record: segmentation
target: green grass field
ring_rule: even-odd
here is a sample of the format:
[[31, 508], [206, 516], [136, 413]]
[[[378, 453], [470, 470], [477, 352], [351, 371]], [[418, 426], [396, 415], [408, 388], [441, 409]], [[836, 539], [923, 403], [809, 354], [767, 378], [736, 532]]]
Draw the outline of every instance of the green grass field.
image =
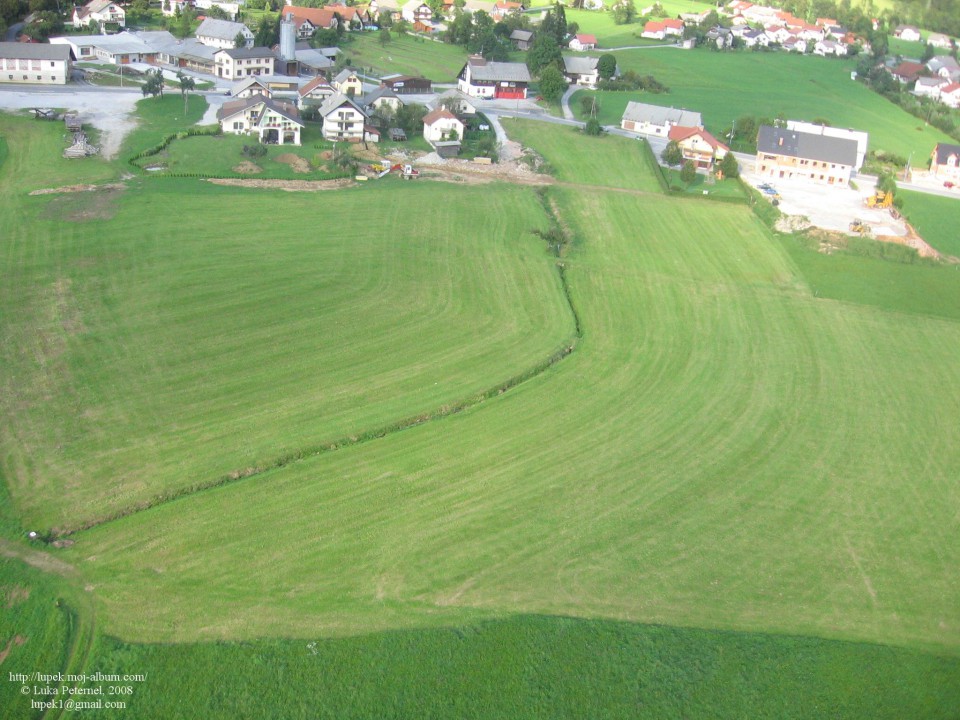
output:
[[947, 198], [904, 190], [899, 190], [898, 195], [904, 202], [903, 211], [911, 223], [926, 241], [943, 254], [950, 256], [960, 257], [960, 239], [956, 232], [957, 217], [960, 212], [960, 202], [955, 198]]
[[[598, 92], [599, 118], [603, 124], [618, 125], [629, 100], [671, 107], [682, 107], [700, 112], [707, 129], [716, 134], [726, 131], [737, 117], [750, 114], [774, 118], [781, 113], [788, 119], [808, 120], [825, 119], [835, 126], [856, 128], [870, 133], [870, 150], [885, 150], [903, 156], [927, 157], [937, 142], [952, 142], [948, 136], [918, 120], [861, 84], [850, 80], [850, 71], [856, 67], [854, 61], [838, 61], [816, 57], [804, 57], [786, 53], [714, 52], [704, 49], [689, 51], [666, 48], [616, 52], [620, 67], [651, 75], [671, 89], [666, 94]], [[571, 107], [577, 115], [581, 113], [580, 98], [590, 91], [580, 91], [571, 99]]]
[[[771, 232], [745, 205], [663, 196], [636, 140], [584, 137], [565, 127], [508, 120], [507, 134], [533, 146], [555, 167], [558, 184], [543, 195], [526, 186], [393, 182], [317, 194], [238, 190], [194, 180], [137, 177], [115, 194], [26, 197], [22, 188], [117, 177], [107, 163], [66, 164], [51, 124], [0, 117], [9, 155], [0, 167], [4, 235], [0, 245], [0, 351], [6, 371], [0, 401], [0, 474], [10, 493], [0, 531], [75, 525], [205, 481], [236, 475], [237, 479], [79, 532], [53, 556], [77, 569], [59, 581], [95, 607], [98, 639], [85, 668], [151, 674], [137, 691], [138, 717], [264, 717], [276, 709], [325, 717], [518, 717], [666, 717], [808, 717], [813, 706], [838, 717], [951, 718], [960, 685], [959, 448], [954, 439], [960, 396], [960, 276], [950, 268], [821, 254]], [[571, 239], [559, 263], [536, 234], [557, 222]], [[37, 615], [33, 627], [51, 626], [47, 664], [69, 664], [55, 621]], [[138, 140], [149, 143], [164, 123], [159, 114]]]
[[400, 36], [394, 33], [391, 42], [385, 45], [380, 45], [378, 33], [351, 33], [349, 42], [341, 47], [344, 55], [350, 58], [352, 66], [368, 69], [377, 75], [396, 73], [424, 76], [435, 82], [455, 82], [458, 74], [466, 62], [467, 54], [463, 47], [428, 40], [414, 35]]

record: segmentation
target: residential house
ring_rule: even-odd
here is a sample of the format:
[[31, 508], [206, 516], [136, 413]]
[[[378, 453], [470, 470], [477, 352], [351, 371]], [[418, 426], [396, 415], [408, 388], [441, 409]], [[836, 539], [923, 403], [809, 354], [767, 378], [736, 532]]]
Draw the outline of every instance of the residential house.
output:
[[459, 116], [476, 115], [477, 111], [477, 107], [469, 101], [468, 97], [458, 90], [452, 88], [438, 95], [433, 107], [445, 107]]
[[782, 43], [782, 48], [788, 52], [796, 52], [801, 54], [805, 54], [807, 50], [807, 45], [806, 41], [795, 38], [790, 38]]
[[358, 8], [340, 4], [325, 5], [324, 9], [331, 11], [342, 19], [345, 27], [344, 29], [348, 31], [356, 29], [359, 30], [364, 28], [364, 14]]
[[308, 105], [321, 105], [329, 98], [336, 94], [336, 90], [329, 84], [323, 76], [317, 76], [298, 89], [298, 104], [302, 108]]
[[522, 63], [488, 61], [480, 56], [470, 56], [458, 75], [458, 89], [472, 97], [491, 97], [509, 99], [526, 99], [531, 77], [526, 65]]
[[491, 13], [491, 17], [495, 22], [500, 22], [510, 15], [516, 15], [523, 11], [524, 7], [521, 2], [514, 2], [507, 0], [499, 0], [495, 5], [494, 9]]
[[936, 100], [940, 100], [940, 92], [942, 88], [950, 84], [950, 81], [938, 76], [932, 77], [921, 77], [917, 79], [914, 87], [913, 94], [919, 97], [928, 97]]
[[292, 14], [298, 40], [309, 40], [318, 29], [335, 29], [339, 24], [334, 12], [327, 7], [311, 8], [289, 5], [283, 8], [284, 18]]
[[322, 130], [325, 140], [336, 141], [361, 142], [364, 138], [367, 116], [356, 100], [338, 92], [326, 100], [320, 107], [319, 112], [323, 119]]
[[421, 0], [410, 0], [403, 4], [401, 10], [401, 15], [403, 19], [415, 26], [428, 27], [432, 26], [433, 11], [431, 10], [430, 6]]
[[82, 7], [75, 7], [72, 16], [72, 22], [74, 29], [90, 28], [95, 29], [100, 33], [104, 33], [111, 29], [115, 31], [125, 26], [125, 11], [120, 5], [109, 0], [92, 0]]
[[256, 134], [261, 143], [300, 145], [300, 135], [304, 126], [295, 105], [260, 95], [254, 95], [243, 99], [229, 101], [223, 104], [216, 114], [223, 133], [240, 134]]
[[653, 39], [662, 40], [669, 36], [682, 37], [685, 25], [683, 21], [678, 19], [667, 19], [660, 21], [648, 21], [645, 25], [641, 37]]
[[464, 139], [465, 125], [450, 111], [442, 107], [429, 112], [423, 119], [423, 136], [432, 145], [438, 142]]
[[904, 61], [895, 67], [889, 70], [894, 79], [903, 84], [907, 84], [914, 83], [918, 77], [926, 72], [926, 67], [922, 64], [910, 61]]
[[906, 41], [919, 42], [921, 41], [921, 34], [919, 29], [915, 26], [903, 25], [899, 25], [894, 32], [895, 37]]
[[848, 186], [856, 164], [857, 156], [857, 144], [855, 140], [764, 125], [759, 130], [757, 144], [758, 148], [755, 167], [757, 175], [768, 178], [802, 180], [817, 184]]
[[696, 25], [703, 24], [713, 11], [712, 7], [699, 12], [694, 12], [680, 13], [679, 18], [681, 20], [685, 23], [691, 23]]
[[680, 109], [670, 108], [631, 101], [627, 105], [621, 120], [621, 128], [642, 134], [667, 138], [671, 127], [678, 126], [703, 128], [701, 113]]
[[728, 147], [719, 141], [707, 131], [700, 127], [673, 126], [668, 130], [668, 140], [677, 142], [681, 150], [684, 161], [692, 161], [696, 167], [702, 169], [709, 169], [718, 161], [722, 160], [729, 151]]
[[847, 55], [848, 49], [846, 45], [832, 40], [821, 40], [815, 44], [813, 54], [823, 56], [832, 56], [843, 57]]
[[272, 92], [265, 84], [255, 77], [247, 77], [247, 78], [234, 84], [231, 88], [230, 95], [236, 99], [245, 99], [256, 95], [263, 96], [268, 98], [272, 97]]
[[237, 47], [236, 39], [241, 35], [245, 41], [243, 46], [249, 48], [253, 47], [254, 41], [254, 35], [245, 24], [230, 21], [211, 18], [205, 18], [197, 29], [195, 35], [198, 41], [205, 45], [216, 48], [228, 49]]
[[371, 114], [376, 110], [383, 110], [388, 109], [390, 114], [394, 113], [402, 107], [404, 103], [401, 98], [388, 87], [380, 86], [364, 96], [360, 100], [360, 104], [364, 109], [366, 113]]
[[952, 80], [960, 80], [960, 64], [952, 56], [946, 55], [932, 57], [926, 64], [926, 68], [933, 74], [945, 79]]
[[214, 54], [214, 58], [217, 77], [233, 80], [251, 76], [268, 75], [272, 74], [276, 57], [271, 49], [264, 47], [255, 47], [253, 48], [234, 48], [218, 50]]
[[930, 172], [932, 177], [943, 182], [951, 182], [960, 188], [960, 145], [939, 143], [931, 154]]
[[514, 29], [509, 37], [518, 50], [525, 51], [529, 50], [532, 45], [534, 33], [531, 31], [519, 29]]
[[374, 23], [378, 23], [380, 15], [384, 13], [389, 14], [392, 20], [396, 21], [401, 18], [401, 5], [399, 0], [370, 0], [367, 10]]
[[483, 11], [490, 15], [494, 12], [496, 3], [485, 0], [466, 0], [466, 1], [463, 7], [464, 11], [471, 13], [471, 14], [478, 11]]
[[70, 45], [62, 44], [0, 42], [0, 82], [63, 85], [69, 81], [72, 67], [73, 53]]
[[857, 147], [854, 170], [860, 170], [866, 158], [869, 140], [869, 136], [866, 132], [849, 129], [833, 127], [801, 121], [787, 120], [786, 125], [787, 129], [801, 132], [851, 140], [855, 142]]
[[581, 52], [594, 49], [597, 45], [597, 41], [595, 36], [591, 34], [577, 34], [569, 43], [569, 48], [574, 51]]
[[770, 40], [765, 31], [760, 29], [749, 28], [742, 33], [740, 38], [745, 48], [766, 47], [770, 44]]
[[347, 68], [336, 75], [330, 83], [339, 93], [353, 97], [359, 98], [363, 93], [363, 85], [357, 71]]
[[398, 95], [413, 94], [428, 94], [432, 92], [432, 83], [430, 79], [423, 77], [395, 74], [381, 77], [381, 85], [389, 88]]
[[238, 18], [240, 13], [240, 9], [245, 0], [237, 0], [237, 2], [232, 2], [221, 0], [193, 0], [194, 7], [198, 10], [208, 10], [215, 7], [221, 9], [229, 18], [234, 19]]
[[599, 81], [599, 73], [598, 68], [599, 58], [595, 57], [575, 56], [568, 56], [563, 56], [564, 70], [564, 75], [570, 83], [577, 85], [594, 88]]
[[706, 42], [715, 44], [718, 49], [723, 49], [730, 48], [733, 44], [734, 37], [730, 28], [715, 26], [706, 33], [705, 38]]
[[190, 5], [190, 0], [161, 0], [161, 11], [164, 16], [173, 17], [187, 9]]
[[949, 49], [953, 48], [953, 41], [948, 36], [941, 33], [930, 33], [926, 42], [936, 48]]
[[940, 89], [940, 102], [952, 108], [956, 109], [960, 108], [960, 83], [953, 82], [945, 86]]

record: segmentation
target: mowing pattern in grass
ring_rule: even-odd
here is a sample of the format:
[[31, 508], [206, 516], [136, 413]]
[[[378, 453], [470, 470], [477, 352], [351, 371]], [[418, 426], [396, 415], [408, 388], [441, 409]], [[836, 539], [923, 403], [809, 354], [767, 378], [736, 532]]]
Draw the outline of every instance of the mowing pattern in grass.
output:
[[904, 190], [900, 190], [897, 195], [904, 201], [903, 211], [911, 223], [927, 242], [943, 254], [960, 258], [960, 236], [957, 232], [957, 226], [960, 221], [960, 199], [943, 197]]
[[111, 629], [129, 638], [174, 639], [353, 632], [519, 611], [602, 616], [676, 624], [773, 630], [957, 649], [960, 639], [957, 605], [957, 471], [960, 453], [953, 436], [960, 391], [960, 325], [815, 299], [800, 281], [786, 253], [742, 207], [633, 194], [565, 190], [557, 197], [581, 244], [565, 263], [585, 332], [579, 351], [562, 364], [499, 400], [449, 419], [329, 455], [84, 533], [66, 555], [84, 564], [110, 616]]
[[354, 67], [362, 67], [377, 76], [394, 73], [424, 76], [436, 82], [455, 82], [457, 75], [466, 62], [467, 54], [462, 47], [429, 40], [415, 36], [399, 36], [394, 32], [392, 41], [384, 46], [379, 43], [379, 33], [352, 33], [349, 44], [343, 46], [342, 50]]
[[[791, 53], [715, 52], [705, 49], [690, 50], [664, 49], [624, 51], [617, 53], [620, 68], [652, 75], [671, 89], [667, 94], [599, 92], [599, 117], [603, 124], [618, 125], [627, 102], [633, 100], [664, 106], [683, 107], [701, 112], [706, 128], [717, 135], [727, 129], [735, 119], [746, 114], [763, 115], [773, 119], [780, 113], [790, 119], [813, 120], [822, 118], [839, 127], [848, 127], [870, 132], [870, 150], [886, 150], [906, 157], [913, 153], [915, 157], [926, 157], [937, 142], [953, 142], [945, 134], [923, 123], [861, 84], [849, 79], [856, 62], [801, 56]], [[588, 91], [580, 91], [570, 101], [575, 113], [581, 113], [580, 98]]]
[[[801, 638], [741, 634], [633, 625], [626, 623], [526, 616], [472, 626], [416, 632], [396, 632], [342, 639], [260, 642], [253, 644], [131, 645], [108, 640], [101, 645], [101, 659], [89, 671], [110, 674], [147, 673], [149, 681], [137, 684], [127, 712], [142, 718], [262, 718], [276, 715], [279, 707], [289, 717], [348, 718], [631, 718], [807, 718], [827, 712], [831, 718], [949, 719], [960, 702], [960, 661], [885, 647]], [[111, 717], [108, 710], [90, 717]]]
[[540, 241], [528, 232], [546, 223], [533, 195], [507, 187], [487, 200], [491, 221], [478, 228], [473, 194], [463, 188], [444, 193], [445, 213], [409, 213], [433, 205], [436, 186], [420, 184], [325, 195], [228, 191], [199, 181], [143, 180], [110, 199], [119, 210], [110, 221], [64, 222], [65, 213], [86, 211], [100, 195], [79, 194], [7, 205], [18, 230], [1, 247], [7, 388], [0, 403], [5, 420], [3, 464], [23, 519], [32, 527], [76, 527], [85, 518], [102, 517], [166, 491], [259, 467], [276, 459], [464, 400], [533, 366], [567, 343], [574, 328], [556, 275]]

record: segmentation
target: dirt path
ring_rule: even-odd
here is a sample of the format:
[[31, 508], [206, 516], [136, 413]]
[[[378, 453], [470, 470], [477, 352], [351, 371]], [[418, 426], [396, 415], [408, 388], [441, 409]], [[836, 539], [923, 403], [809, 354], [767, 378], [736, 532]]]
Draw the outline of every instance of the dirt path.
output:
[[19, 559], [31, 566], [44, 571], [67, 577], [77, 575], [77, 570], [73, 566], [45, 552], [37, 550], [0, 538], [0, 556]]
[[258, 179], [226, 179], [210, 178], [206, 181], [215, 184], [228, 186], [267, 189], [278, 189], [290, 192], [313, 192], [338, 189], [356, 184], [354, 180], [346, 178], [331, 180], [310, 181], [304, 180], [280, 180]]
[[926, 242], [909, 223], [905, 223], [907, 231], [906, 236], [884, 235], [879, 235], [874, 238], [879, 241], [905, 245], [916, 250], [921, 257], [928, 258], [934, 258], [940, 260], [949, 260]]

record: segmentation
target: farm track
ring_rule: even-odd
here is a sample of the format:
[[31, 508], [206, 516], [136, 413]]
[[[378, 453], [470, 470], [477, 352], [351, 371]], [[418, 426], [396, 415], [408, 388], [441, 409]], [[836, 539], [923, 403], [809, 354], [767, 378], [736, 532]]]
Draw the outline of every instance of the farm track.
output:
[[219, 478], [160, 494], [151, 499], [102, 518], [91, 520], [73, 528], [67, 528], [56, 535], [61, 538], [98, 527], [202, 492], [256, 477], [306, 459], [378, 440], [421, 425], [446, 418], [474, 408], [488, 400], [499, 396], [539, 376], [573, 353], [582, 337], [581, 318], [574, 305], [563, 263], [558, 260], [556, 267], [564, 298], [575, 328], [573, 335], [545, 359], [521, 372], [471, 397], [441, 406], [433, 411], [410, 417], [360, 433], [325, 442], [281, 456], [266, 464], [232, 472]]

